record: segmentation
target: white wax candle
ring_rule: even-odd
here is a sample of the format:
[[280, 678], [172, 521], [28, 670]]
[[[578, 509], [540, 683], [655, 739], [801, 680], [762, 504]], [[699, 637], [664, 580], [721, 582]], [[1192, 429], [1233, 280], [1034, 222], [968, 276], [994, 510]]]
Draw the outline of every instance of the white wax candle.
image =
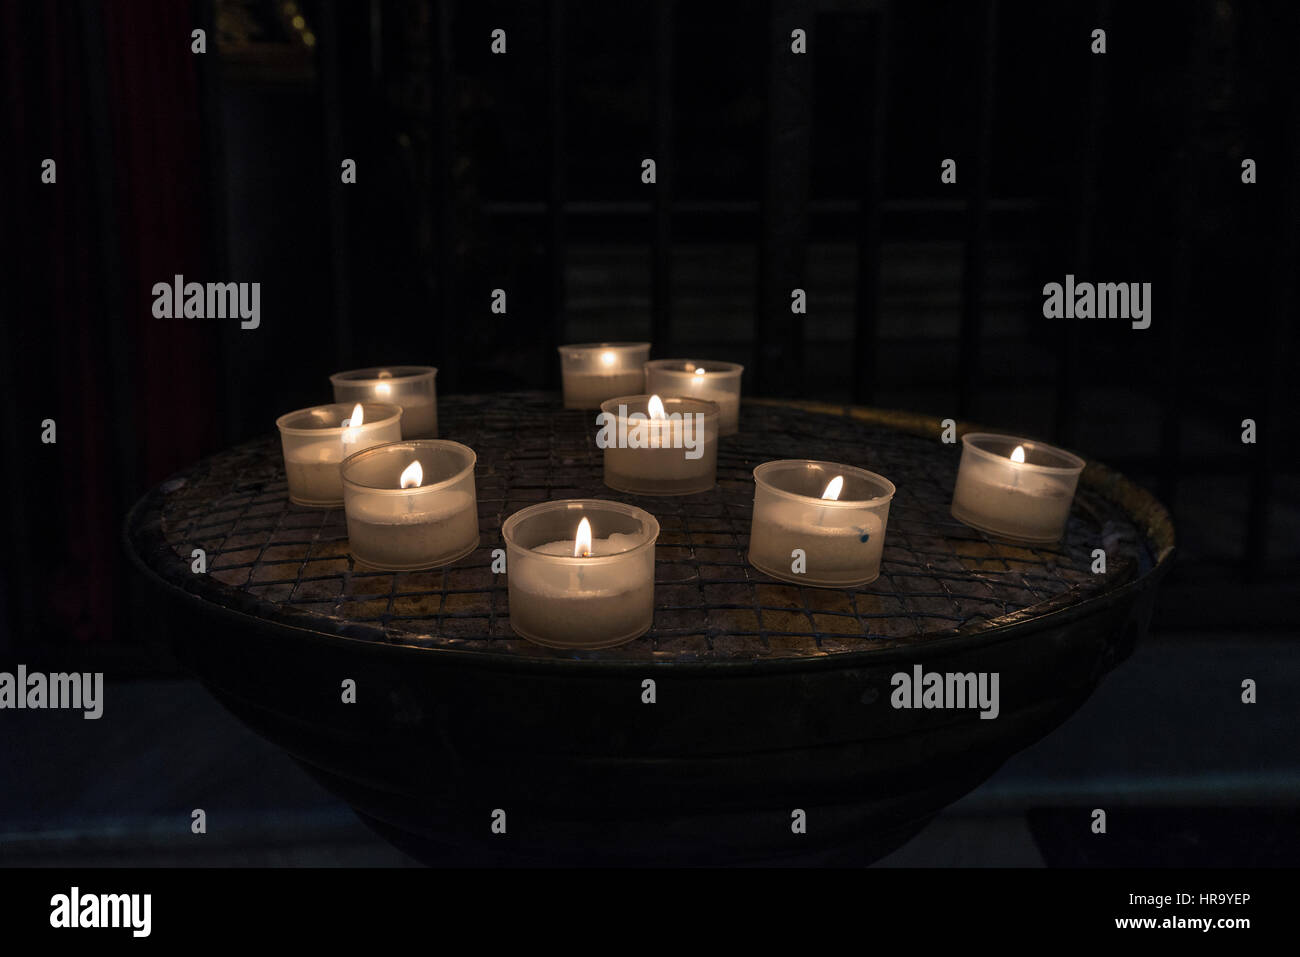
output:
[[607, 374], [588, 372], [565, 372], [563, 376], [564, 408], [589, 409], [599, 408], [602, 402], [613, 397], [640, 393], [644, 384], [644, 376], [641, 369], [637, 368]]
[[703, 377], [693, 377], [692, 381], [700, 384], [689, 388], [690, 397], [716, 402], [719, 407], [719, 434], [724, 436], [734, 434], [738, 431], [738, 423], [740, 398], [738, 393], [710, 387], [709, 381]]
[[640, 394], [644, 381], [643, 366], [650, 349], [649, 343], [587, 343], [566, 345], [558, 347], [562, 370], [564, 408], [596, 409], [604, 400], [623, 395]]
[[[883, 526], [880, 518], [867, 510], [823, 507], [796, 502], [775, 500], [764, 504], [760, 514], [756, 512], [751, 534], [749, 555], [751, 563], [762, 569], [782, 572], [779, 577], [797, 580], [805, 576], [808, 583], [847, 582], [863, 583], [878, 577], [884, 542]], [[803, 550], [803, 571], [795, 572], [795, 549]]]
[[960, 521], [993, 535], [1018, 541], [1045, 543], [1059, 540], [1065, 529], [1078, 478], [1085, 463], [1072, 454], [1040, 443], [987, 433], [968, 433], [962, 437], [963, 450], [951, 506], [951, 514]]
[[437, 436], [436, 376], [437, 369], [430, 366], [393, 366], [361, 369], [338, 373], [331, 376], [336, 402], [363, 401], [376, 401], [394, 404], [402, 407], [401, 437], [405, 439], [432, 438]]
[[[657, 520], [644, 510], [617, 502], [590, 499], [543, 502], [510, 515], [501, 526], [507, 548], [510, 627], [524, 638], [553, 647], [582, 648], [606, 648], [635, 638], [651, 628], [654, 612], [654, 543], [660, 529]], [[575, 540], [590, 541], [589, 554], [575, 557]]]
[[414, 395], [402, 397], [398, 403], [403, 409], [401, 425], [403, 439], [436, 437], [438, 433], [436, 403], [433, 397]]
[[[642, 631], [653, 616], [653, 558], [651, 552], [651, 576], [645, 579], [628, 573], [638, 566], [515, 561], [510, 571], [510, 615], [512, 624], [520, 633], [543, 644], [596, 648], [618, 643]], [[592, 540], [591, 557], [614, 555], [635, 547], [641, 540], [637, 536], [617, 534]], [[540, 554], [573, 556], [575, 540], [563, 540], [546, 543], [531, 550]]]
[[879, 577], [890, 504], [896, 489], [886, 477], [853, 466], [806, 460], [779, 460], [761, 464], [754, 469], [755, 491], [748, 557], [751, 564], [768, 575], [794, 583], [825, 587], [849, 587], [867, 584]]
[[[639, 541], [636, 536], [618, 533], [614, 533], [606, 538], [596, 538], [592, 540], [589, 552], [589, 556], [596, 556], [621, 553], [634, 547]], [[542, 554], [575, 557], [576, 539], [549, 542], [531, 549]]]
[[647, 362], [645, 366], [645, 392], [665, 396], [679, 396], [695, 398], [715, 402], [719, 408], [718, 435], [725, 436], [736, 433], [738, 429], [742, 366], [734, 363], [699, 360], [684, 360], [663, 359]]
[[396, 496], [356, 495], [347, 505], [347, 522], [350, 550], [358, 560], [384, 569], [409, 569], [431, 567], [456, 560], [478, 545], [479, 537], [475, 497], [467, 493], [453, 489], [421, 496]]
[[[596, 440], [604, 449], [604, 483], [612, 488], [639, 494], [662, 495], [690, 494], [708, 490], [716, 484], [718, 411], [713, 403], [687, 398], [669, 398], [660, 402], [651, 396], [605, 401], [599, 420], [603, 424]], [[653, 401], [659, 417], [649, 417], [647, 411]]]
[[604, 480], [606, 485], [616, 489], [653, 494], [691, 493], [711, 488], [716, 481], [717, 444], [713, 441], [701, 440], [699, 447], [700, 457], [696, 459], [687, 458], [684, 449], [670, 447], [638, 449], [610, 447], [604, 451]]
[[[354, 403], [317, 407], [286, 414], [278, 419], [290, 499], [297, 504], [319, 507], [337, 506], [344, 500], [340, 464], [347, 456], [372, 446], [400, 438], [400, 409], [395, 405], [378, 403]], [[349, 424], [359, 404], [362, 409], [362, 424], [354, 427]]]
[[422, 439], [388, 443], [347, 459], [342, 470], [350, 553], [356, 561], [381, 569], [412, 570], [441, 566], [460, 559], [479, 545], [477, 503], [473, 469], [476, 457], [472, 449], [450, 440]]
[[285, 464], [287, 481], [291, 490], [291, 499], [299, 504], [320, 505], [336, 505], [342, 502], [343, 492], [338, 461], [302, 461], [286, 457]]
[[955, 487], [952, 505], [953, 515], [968, 523], [1005, 537], [1028, 541], [1050, 541], [1058, 539], [1067, 519], [1073, 496], [1057, 484], [1024, 472], [1008, 481], [1009, 472], [998, 476], [996, 470], [977, 467], [963, 470]]
[[348, 434], [346, 430], [342, 439], [337, 435], [317, 441], [306, 441], [284, 451], [286, 473], [293, 499], [302, 503], [339, 505], [344, 497], [340, 469], [342, 459], [364, 447], [359, 434]]

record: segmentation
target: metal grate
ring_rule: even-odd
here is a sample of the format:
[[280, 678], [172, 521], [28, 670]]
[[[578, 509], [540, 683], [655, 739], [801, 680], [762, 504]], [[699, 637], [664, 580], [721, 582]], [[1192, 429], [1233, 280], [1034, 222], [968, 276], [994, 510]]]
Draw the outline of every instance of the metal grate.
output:
[[[1081, 486], [1064, 541], [1054, 546], [1021, 546], [998, 542], [951, 519], [948, 509], [960, 449], [862, 419], [777, 405], [744, 405], [739, 435], [721, 441], [717, 488], [705, 494], [663, 498], [620, 494], [603, 486], [601, 453], [594, 444], [594, 414], [561, 410], [554, 395], [522, 393], [441, 400], [442, 433], [476, 449], [481, 545], [470, 557], [440, 570], [395, 573], [368, 570], [349, 559], [343, 509], [309, 509], [289, 503], [278, 440], [271, 436], [207, 459], [161, 488], [153, 518], [167, 546], [157, 560], [188, 570], [193, 547], [206, 549], [209, 579], [185, 586], [207, 600], [326, 632], [371, 640], [536, 657], [578, 657], [623, 660], [714, 660], [821, 656], [951, 633], [1029, 609], [1080, 600], [1122, 582], [1152, 563], [1130, 516]], [[499, 528], [509, 514], [537, 501], [574, 497], [617, 498], [647, 509], [662, 524], [656, 552], [656, 613], [653, 631], [630, 644], [597, 652], [559, 652], [518, 639], [509, 627], [506, 577], [491, 573], [491, 549], [502, 546]], [[746, 564], [755, 464], [786, 457], [827, 459], [865, 467], [889, 476], [898, 488], [889, 516], [881, 577], [871, 585], [850, 589], [824, 589], [776, 582]], [[1093, 548], [1106, 547], [1108, 574], [1091, 573]]]

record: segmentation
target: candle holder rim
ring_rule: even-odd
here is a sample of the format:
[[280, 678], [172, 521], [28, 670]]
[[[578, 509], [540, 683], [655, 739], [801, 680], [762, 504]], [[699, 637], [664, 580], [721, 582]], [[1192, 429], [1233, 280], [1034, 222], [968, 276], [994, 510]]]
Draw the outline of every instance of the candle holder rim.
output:
[[[603, 412], [619, 417], [618, 408], [619, 403], [627, 404], [628, 399], [644, 399], [647, 403], [652, 396], [658, 394], [665, 406], [670, 402], [693, 403], [710, 407], [699, 411], [707, 417], [718, 418], [721, 413], [721, 405], [715, 401], [691, 396], [666, 395], [657, 393], [646, 393], [614, 397], [603, 401], [600, 407]], [[633, 413], [629, 411], [628, 416], [620, 417], [626, 419]], [[612, 403], [613, 408], [605, 408]], [[644, 415], [649, 413], [638, 413]]]
[[[353, 429], [366, 429], [390, 424], [394, 421], [400, 421], [403, 410], [401, 406], [392, 403], [378, 402], [337, 402], [317, 405], [294, 410], [277, 417], [276, 426], [281, 434], [300, 436], [328, 436], [332, 433], [341, 433]], [[368, 419], [359, 426], [336, 426], [317, 428], [301, 428], [284, 424], [292, 417], [302, 415], [324, 408], [342, 408], [346, 414], [358, 403], [364, 408], [371, 407], [391, 408], [392, 412], [379, 419]]]
[[[447, 439], [409, 439], [378, 444], [345, 457], [340, 463], [340, 476], [344, 486], [369, 494], [394, 495], [409, 495], [435, 491], [460, 481], [476, 467], [477, 452], [462, 443]], [[437, 482], [406, 488], [390, 488], [365, 485], [349, 478], [347, 472], [349, 465], [369, 455], [382, 453], [396, 446], [453, 447], [468, 453], [468, 463], [453, 475]]]
[[[427, 377], [435, 377], [438, 371], [437, 367], [421, 365], [394, 365], [392, 366], [374, 366], [342, 371], [330, 375], [330, 382], [335, 385], [343, 384], [368, 386], [399, 381], [415, 381]], [[399, 374], [394, 374], [387, 377], [373, 376], [361, 376], [360, 373], [376, 372], [386, 370], [415, 370]]]
[[1078, 475], [1086, 466], [1086, 461], [1073, 453], [1045, 442], [1002, 433], [984, 432], [967, 432], [961, 436], [964, 449], [968, 448], [977, 453], [1001, 460], [1009, 460], [1008, 456], [1003, 456], [977, 444], [978, 440], [992, 438], [1012, 442], [1025, 448], [1027, 452], [1034, 449], [1046, 450], [1070, 462], [1070, 465], [1052, 466], [1029, 462], [1013, 463], [1018, 467], [1033, 472], [1063, 475]]
[[[872, 507], [891, 502], [898, 489], [893, 482], [881, 474], [862, 468], [821, 460], [780, 459], [762, 463], [753, 469], [755, 483], [778, 495], [789, 499], [831, 508], [851, 508]], [[868, 499], [825, 499], [801, 494], [777, 487], [764, 477], [765, 473], [773, 471], [777, 466], [814, 465], [826, 466], [840, 473], [852, 472], [871, 481], [882, 483], [888, 490], [882, 494]]]
[[633, 351], [650, 348], [652, 343], [641, 341], [616, 341], [612, 342], [596, 342], [574, 343], [557, 346], [557, 351], [563, 353], [567, 350], [593, 350], [597, 349], [615, 351]]
[[[621, 558], [639, 553], [655, 545], [661, 529], [657, 518], [649, 512], [636, 506], [614, 500], [602, 499], [560, 499], [532, 504], [515, 512], [506, 518], [501, 527], [502, 538], [508, 548], [517, 548], [527, 552], [530, 561], [537, 560], [566, 565], [583, 565], [606, 559]], [[521, 544], [513, 538], [514, 531], [520, 522], [534, 514], [562, 507], [567, 509], [576, 507], [581, 509], [594, 508], [611, 509], [639, 519], [643, 522], [644, 541], [624, 551], [596, 556], [584, 556], [550, 555]]]
[[710, 367], [703, 372], [706, 377], [728, 378], [737, 377], [743, 373], [745, 367], [743, 364], [718, 360], [684, 359], [661, 359], [647, 360], [642, 367], [648, 371], [652, 366], [658, 371], [677, 372], [694, 374], [693, 370], [683, 368], [679, 369], [670, 368], [671, 365], [688, 363], [701, 364], [707, 363]]

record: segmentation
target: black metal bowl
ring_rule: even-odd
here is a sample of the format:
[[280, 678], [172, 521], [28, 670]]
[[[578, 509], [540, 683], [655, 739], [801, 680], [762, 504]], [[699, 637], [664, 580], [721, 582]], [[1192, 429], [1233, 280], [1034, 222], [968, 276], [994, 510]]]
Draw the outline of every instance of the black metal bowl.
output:
[[[603, 487], [591, 417], [561, 410], [554, 396], [513, 394], [442, 400], [443, 433], [476, 448], [482, 545], [463, 562], [434, 572], [368, 572], [348, 559], [342, 510], [309, 510], [288, 503], [278, 446], [268, 438], [207, 459], [149, 493], [129, 513], [124, 530], [131, 559], [165, 600], [174, 652], [236, 716], [291, 754], [389, 840], [426, 861], [444, 863], [798, 863], [871, 861], [902, 843], [934, 815], [1073, 712], [1142, 635], [1174, 547], [1172, 526], [1160, 503], [1115, 473], [1093, 462], [1081, 479], [1066, 537], [1054, 547], [1000, 543], [953, 521], [947, 511], [958, 455], [935, 419], [866, 409], [783, 403], [745, 403], [741, 434], [722, 443], [716, 490], [672, 499], [620, 495]], [[502, 519], [530, 502], [565, 496], [630, 500], [659, 517], [655, 629], [619, 648], [577, 653], [540, 647], [512, 636], [504, 580], [490, 569]], [[899, 487], [890, 514], [881, 578], [858, 589], [818, 589], [775, 582], [745, 564], [754, 464], [783, 456], [829, 459], [881, 471]], [[920, 665], [925, 672], [999, 674], [999, 715], [987, 720], [976, 710], [899, 709], [891, 705], [892, 676]], [[191, 571], [194, 548], [206, 550], [207, 574]], [[1093, 549], [1106, 550], [1106, 572], [1093, 574]], [[342, 700], [348, 679], [356, 684], [355, 704]], [[655, 703], [645, 703], [645, 680], [654, 680]]]

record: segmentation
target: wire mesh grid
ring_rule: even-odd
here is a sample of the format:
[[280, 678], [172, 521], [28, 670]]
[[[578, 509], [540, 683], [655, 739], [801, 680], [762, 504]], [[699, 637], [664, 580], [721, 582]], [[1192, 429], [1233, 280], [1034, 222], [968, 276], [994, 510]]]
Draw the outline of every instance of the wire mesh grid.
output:
[[[381, 641], [538, 657], [690, 660], [823, 656], [949, 633], [1054, 601], [1083, 599], [1128, 578], [1145, 560], [1140, 535], [1124, 511], [1080, 488], [1063, 542], [1048, 547], [998, 542], [952, 519], [948, 511], [960, 448], [857, 419], [781, 406], [744, 406], [740, 434], [721, 441], [716, 487], [710, 492], [671, 498], [618, 493], [604, 486], [594, 413], [561, 410], [554, 395], [521, 393], [441, 400], [442, 434], [475, 448], [481, 546], [462, 561], [441, 569], [400, 573], [371, 570], [350, 559], [343, 509], [313, 509], [290, 504], [278, 439], [269, 436], [206, 460], [163, 488], [158, 520], [169, 560], [189, 565], [193, 548], [205, 549], [209, 580], [197, 590], [207, 600], [230, 605], [236, 599], [271, 618], [283, 612], [319, 631]], [[509, 625], [506, 576], [492, 572], [492, 549], [503, 547], [499, 528], [506, 517], [529, 504], [561, 498], [611, 498], [638, 505], [656, 516], [662, 529], [656, 547], [655, 626], [646, 636], [616, 648], [581, 652], [543, 648], [515, 636]], [[888, 476], [898, 488], [889, 516], [880, 578], [865, 587], [830, 589], [778, 583], [746, 563], [756, 464], [778, 458], [825, 459], [864, 467]], [[1093, 574], [1093, 549], [1105, 547], [1109, 572]]]

